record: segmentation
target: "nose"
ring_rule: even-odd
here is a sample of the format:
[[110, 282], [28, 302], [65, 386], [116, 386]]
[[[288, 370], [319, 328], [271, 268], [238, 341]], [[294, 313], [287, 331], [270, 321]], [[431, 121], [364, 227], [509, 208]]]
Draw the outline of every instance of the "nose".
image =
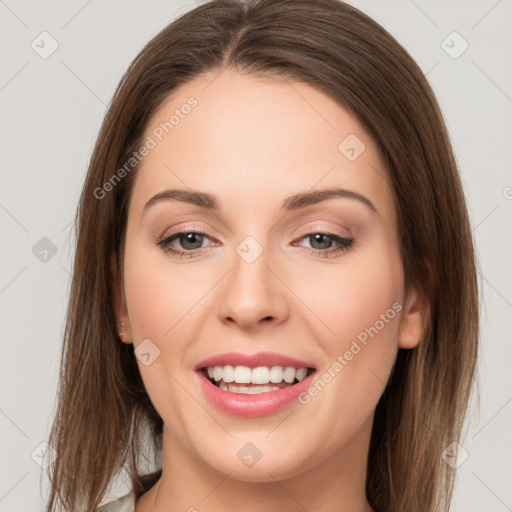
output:
[[265, 249], [255, 260], [245, 259], [237, 253], [233, 259], [233, 267], [226, 277], [219, 295], [218, 312], [220, 320], [225, 323], [233, 323], [245, 330], [253, 329], [264, 324], [271, 324], [275, 326], [285, 321], [288, 314], [289, 301], [284, 276], [279, 275], [278, 265], [272, 264]]

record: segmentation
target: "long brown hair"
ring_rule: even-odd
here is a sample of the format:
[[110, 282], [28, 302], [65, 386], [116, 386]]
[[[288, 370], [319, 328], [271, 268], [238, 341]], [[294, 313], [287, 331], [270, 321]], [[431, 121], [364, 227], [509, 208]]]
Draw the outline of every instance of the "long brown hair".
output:
[[377, 406], [370, 444], [366, 488], [368, 501], [377, 511], [448, 511], [453, 491], [455, 471], [440, 458], [445, 447], [460, 440], [476, 370], [479, 334], [477, 272], [471, 230], [459, 174], [443, 118], [432, 90], [419, 67], [400, 44], [380, 25], [355, 8], [337, 0], [216, 0], [203, 4], [176, 19], [148, 43], [123, 75], [106, 115], [91, 158], [76, 217], [76, 249], [61, 361], [58, 405], [48, 441], [57, 454], [48, 472], [51, 484], [47, 512], [62, 506], [75, 512], [95, 510], [112, 480], [122, 468], [127, 470], [137, 498], [155, 483], [161, 472], [140, 475], [140, 459], [146, 456], [140, 434], [150, 432], [152, 455], [158, 454], [163, 423], [145, 391], [131, 345], [119, 342], [111, 297], [112, 276], [109, 262], [113, 254], [121, 266], [128, 208], [136, 167], [105, 193], [97, 193], [140, 146], [149, 119], [173, 90], [200, 75], [213, 75], [228, 66], [242, 73], [296, 80], [315, 86], [344, 106], [372, 135], [384, 157], [395, 197], [406, 283], [420, 285], [429, 296], [431, 312], [427, 332], [416, 349], [400, 349], [391, 378]]

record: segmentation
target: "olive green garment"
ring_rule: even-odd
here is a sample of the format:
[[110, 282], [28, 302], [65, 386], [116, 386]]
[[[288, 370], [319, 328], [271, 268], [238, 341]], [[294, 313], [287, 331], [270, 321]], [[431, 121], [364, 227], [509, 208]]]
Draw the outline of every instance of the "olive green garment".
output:
[[135, 512], [135, 499], [133, 495], [129, 493], [115, 500], [105, 504], [98, 509], [97, 508], [97, 512]]

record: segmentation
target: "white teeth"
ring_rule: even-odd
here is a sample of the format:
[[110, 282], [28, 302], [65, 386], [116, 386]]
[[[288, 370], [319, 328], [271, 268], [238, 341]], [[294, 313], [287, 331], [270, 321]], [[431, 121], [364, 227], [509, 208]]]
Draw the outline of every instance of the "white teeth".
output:
[[[284, 381], [289, 384], [293, 383], [295, 379], [300, 382], [307, 376], [307, 368], [296, 369], [293, 367], [288, 367], [274, 366], [270, 368], [266, 366], [251, 368], [240, 365], [234, 367], [230, 365], [220, 366], [208, 367], [207, 371], [209, 378], [218, 382], [222, 380], [224, 384], [234, 383], [239, 384], [256, 384], [260, 385], [273, 384], [278, 384]], [[250, 394], [253, 388], [248, 388]]]
[[234, 381], [237, 383], [251, 383], [251, 376], [252, 372], [250, 368], [249, 367], [241, 366], [236, 366], [234, 369]]
[[307, 373], [307, 369], [305, 368], [300, 368], [300, 369], [296, 371], [296, 376], [295, 374], [296, 379], [300, 382], [301, 381], [306, 377]]
[[233, 366], [229, 365], [228, 365], [223, 368], [223, 374], [222, 378], [226, 383], [230, 383], [234, 381], [235, 375]]
[[219, 381], [222, 379], [223, 375], [223, 368], [219, 366], [215, 366], [214, 369], [214, 375], [213, 377], [215, 381]]
[[254, 387], [242, 386], [237, 386], [233, 384], [225, 384], [221, 382], [219, 385], [220, 389], [225, 391], [237, 393], [242, 394], [258, 394], [265, 393], [281, 389], [277, 386], [273, 386], [267, 385]]
[[270, 382], [274, 383], [278, 383], [282, 382], [283, 378], [283, 374], [284, 372], [281, 366], [275, 366], [271, 368], [270, 373]]
[[270, 380], [270, 370], [266, 367], [262, 366], [264, 367], [257, 367], [253, 369], [252, 368], [251, 378], [251, 382], [254, 384], [267, 384]]
[[290, 383], [291, 383], [295, 380], [295, 376], [296, 372], [295, 368], [291, 367], [287, 367], [284, 372], [284, 378], [285, 382]]

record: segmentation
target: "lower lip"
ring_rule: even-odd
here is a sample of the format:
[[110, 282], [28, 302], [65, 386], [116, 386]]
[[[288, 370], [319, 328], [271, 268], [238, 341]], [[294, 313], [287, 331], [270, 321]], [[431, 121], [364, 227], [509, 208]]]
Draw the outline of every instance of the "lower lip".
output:
[[295, 384], [282, 389], [253, 395], [231, 392], [223, 390], [213, 384], [198, 370], [197, 374], [206, 395], [213, 404], [219, 409], [231, 415], [243, 417], [256, 417], [274, 414], [296, 399], [298, 395], [308, 388], [315, 372], [309, 375], [301, 381]]

